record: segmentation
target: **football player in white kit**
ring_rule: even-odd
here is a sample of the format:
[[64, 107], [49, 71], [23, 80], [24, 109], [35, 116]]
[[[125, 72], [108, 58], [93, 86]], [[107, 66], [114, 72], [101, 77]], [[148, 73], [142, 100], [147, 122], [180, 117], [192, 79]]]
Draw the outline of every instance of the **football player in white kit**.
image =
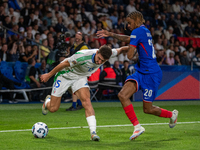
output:
[[109, 47], [105, 45], [104, 45], [99, 48], [100, 49], [82, 50], [77, 52], [73, 55], [70, 57], [65, 59], [51, 71], [49, 73], [43, 74], [40, 78], [42, 82], [47, 82], [55, 73], [54, 83], [52, 89], [52, 93], [46, 97], [45, 101], [42, 107], [42, 112], [45, 116], [49, 110], [51, 112], [55, 112], [59, 109], [62, 95], [69, 89], [71, 89], [73, 93], [79, 97], [85, 110], [86, 119], [89, 127], [91, 136], [91, 140], [95, 141], [99, 141], [100, 137], [96, 134], [96, 124], [95, 113], [92, 105], [90, 99], [90, 94], [89, 87], [87, 81], [87, 77], [91, 75], [93, 73], [105, 62], [111, 57], [114, 57], [128, 50], [128, 47], [123, 47], [116, 49], [112, 49]]

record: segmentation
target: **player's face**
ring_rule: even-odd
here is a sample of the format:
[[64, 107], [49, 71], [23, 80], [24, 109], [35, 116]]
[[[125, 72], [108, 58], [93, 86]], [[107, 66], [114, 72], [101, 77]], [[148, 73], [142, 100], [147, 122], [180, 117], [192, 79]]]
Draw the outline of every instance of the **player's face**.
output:
[[128, 24], [128, 27], [131, 31], [135, 29], [136, 28], [135, 23], [135, 21], [129, 17], [127, 17], [126, 20]]
[[98, 65], [102, 64], [108, 60], [106, 58], [105, 60], [101, 54], [97, 52], [95, 56], [95, 63]]

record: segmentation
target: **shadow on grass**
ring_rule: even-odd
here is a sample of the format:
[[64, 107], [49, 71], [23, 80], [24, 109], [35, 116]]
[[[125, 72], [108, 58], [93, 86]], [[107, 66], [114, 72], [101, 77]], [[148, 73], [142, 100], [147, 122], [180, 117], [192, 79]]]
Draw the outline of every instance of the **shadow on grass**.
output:
[[116, 142], [114, 142], [112, 138], [112, 142], [109, 140], [100, 140], [100, 142], [92, 141], [89, 138], [81, 139], [81, 137], [75, 137], [78, 139], [73, 139], [70, 137], [69, 136], [65, 138], [50, 136], [47, 138], [45, 138], [45, 140], [49, 145], [50, 146], [54, 147], [54, 145], [58, 145], [57, 148], [60, 149], [65, 149], [67, 148], [71, 150], [81, 149], [82, 150], [99, 149], [108, 150], [113, 149], [117, 150], [121, 150], [126, 149], [124, 150], [135, 149], [133, 150], [140, 149], [144, 150], [149, 149], [162, 149], [168, 147], [168, 145], [171, 141], [180, 140], [177, 138], [173, 138], [157, 140], [149, 140], [143, 139], [131, 141], [127, 140], [122, 142], [116, 140]]

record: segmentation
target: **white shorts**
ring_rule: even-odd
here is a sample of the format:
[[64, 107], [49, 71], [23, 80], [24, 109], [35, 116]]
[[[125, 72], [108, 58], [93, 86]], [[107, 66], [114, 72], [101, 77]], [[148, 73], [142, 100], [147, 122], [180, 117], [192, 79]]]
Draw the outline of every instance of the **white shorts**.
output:
[[80, 88], [87, 87], [89, 88], [89, 86], [87, 82], [87, 77], [80, 77], [80, 79], [72, 79], [72, 80], [64, 78], [65, 77], [59, 76], [58, 76], [56, 81], [54, 83], [52, 89], [51, 95], [58, 97], [62, 97], [63, 94], [70, 88], [71, 88], [73, 93], [80, 89]]

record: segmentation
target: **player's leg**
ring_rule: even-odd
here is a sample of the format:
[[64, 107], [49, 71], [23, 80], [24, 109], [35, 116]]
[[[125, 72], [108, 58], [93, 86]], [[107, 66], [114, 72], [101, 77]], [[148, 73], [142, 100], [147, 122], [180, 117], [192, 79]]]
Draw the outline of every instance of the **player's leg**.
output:
[[45, 115], [49, 112], [48, 111], [52, 112], [52, 113], [57, 111], [59, 109], [61, 101], [61, 97], [57, 97], [52, 95], [47, 95], [47, 96], [44, 103], [43, 102], [42, 110], [42, 114]]
[[[176, 123], [178, 115], [178, 111], [176, 110], [172, 111], [172, 112], [165, 109], [161, 108], [157, 106], [152, 105], [153, 102], [156, 97], [158, 88], [159, 85], [161, 80], [160, 75], [162, 78], [162, 74], [157, 73], [155, 74], [145, 75], [143, 76], [143, 80], [145, 83], [145, 84], [141, 83], [143, 94], [143, 109], [144, 113], [148, 114], [152, 114], [157, 116], [166, 118], [170, 118], [170, 122], [169, 125], [172, 129], [176, 124]], [[147, 83], [149, 84], [147, 86], [146, 82]]]
[[48, 113], [48, 109], [51, 112], [55, 112], [59, 109], [61, 101], [61, 98], [62, 96], [66, 91], [69, 87], [73, 81], [67, 80], [64, 78], [60, 76], [58, 76], [56, 81], [54, 83], [52, 90], [51, 95], [47, 95], [47, 96], [44, 103], [43, 102], [42, 111], [43, 115], [45, 115]]
[[55, 112], [59, 109], [61, 101], [61, 97], [58, 97], [51, 95], [50, 101], [46, 104], [47, 109], [51, 112]]
[[122, 88], [118, 95], [118, 96], [120, 100], [124, 110], [127, 116], [133, 125], [134, 127], [134, 131], [131, 137], [130, 136], [130, 140], [132, 140], [136, 138], [140, 135], [146, 130], [140, 125], [136, 115], [132, 104], [130, 100], [130, 98], [134, 93], [138, 91], [138, 84], [137, 80], [133, 79], [134, 76], [135, 78], [137, 74], [135, 75], [133, 75], [131, 80], [128, 76], [128, 78], [129, 78], [125, 84]]
[[[161, 116], [160, 115], [162, 111], [161, 108], [160, 108], [157, 106], [152, 105], [152, 102], [144, 101], [143, 102], [143, 112], [147, 114], [152, 114], [157, 116]], [[169, 117], [173, 114], [172, 113], [171, 111], [167, 111], [166, 109], [166, 118], [171, 118]]]
[[176, 125], [178, 115], [178, 111], [177, 110], [173, 110], [172, 112], [168, 110], [161, 108], [152, 105], [152, 102], [143, 101], [143, 109], [144, 113], [151, 114], [161, 117], [168, 118], [170, 118], [169, 127], [172, 128]]
[[121, 90], [118, 94], [118, 96], [125, 112], [127, 116], [134, 126], [136, 126], [140, 123], [139, 122], [134, 111], [133, 105], [132, 104], [130, 100], [130, 98], [137, 90], [136, 86], [136, 82], [134, 81], [129, 81], [125, 83]]
[[136, 94], [137, 88], [136, 83], [133, 79], [133, 81], [127, 81], [122, 88], [118, 94], [118, 96], [123, 107], [124, 108], [132, 104], [130, 100], [130, 98], [135, 92]]
[[98, 135], [96, 133], [96, 122], [95, 113], [92, 105], [90, 99], [90, 92], [88, 87], [83, 87], [81, 88], [74, 93], [80, 98], [80, 99], [82, 103], [82, 105], [85, 109], [86, 121], [87, 119], [88, 125], [90, 130], [91, 138], [93, 141], [99, 141], [100, 139]]

